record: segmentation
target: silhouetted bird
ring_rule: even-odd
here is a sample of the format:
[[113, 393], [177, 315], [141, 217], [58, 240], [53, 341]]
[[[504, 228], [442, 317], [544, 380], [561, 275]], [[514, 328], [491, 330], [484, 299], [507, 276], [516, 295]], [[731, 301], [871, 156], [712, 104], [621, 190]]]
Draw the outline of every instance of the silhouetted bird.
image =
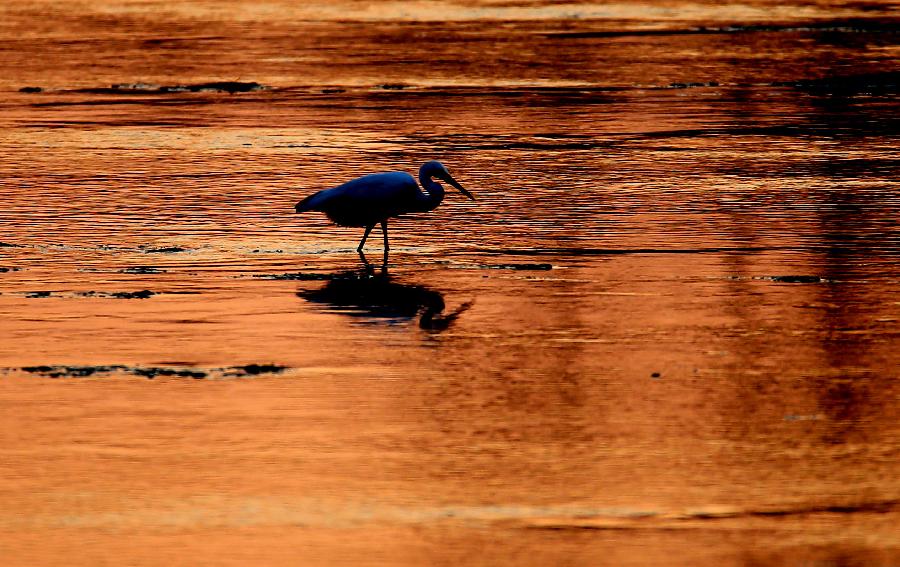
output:
[[334, 188], [318, 192], [300, 201], [295, 207], [296, 212], [321, 211], [337, 225], [366, 228], [357, 250], [361, 252], [368, 236], [374, 225], [380, 223], [384, 237], [385, 259], [389, 248], [388, 242], [387, 219], [407, 213], [431, 211], [441, 203], [445, 193], [442, 187], [434, 178], [445, 181], [474, 201], [473, 196], [452, 177], [444, 165], [437, 161], [429, 161], [422, 165], [419, 172], [419, 180], [425, 192], [421, 190], [412, 176], [404, 172], [393, 172], [365, 175]]

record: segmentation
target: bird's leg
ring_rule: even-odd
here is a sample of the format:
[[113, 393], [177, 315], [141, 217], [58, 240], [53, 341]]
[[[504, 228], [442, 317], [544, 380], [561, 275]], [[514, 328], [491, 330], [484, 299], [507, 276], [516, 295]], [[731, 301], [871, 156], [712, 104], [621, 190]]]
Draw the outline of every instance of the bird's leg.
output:
[[357, 249], [358, 252], [362, 252], [363, 248], [363, 247], [370, 232], [373, 228], [375, 224], [373, 224], [366, 227], [364, 235], [361, 240]]
[[372, 265], [368, 261], [363, 251], [359, 250], [358, 253], [363, 264], [363, 268], [364, 272], [367, 277], [372, 277], [374, 274], [374, 270]]
[[388, 255], [389, 247], [388, 240], [387, 219], [381, 221], [381, 226], [383, 234], [384, 241], [383, 262], [383, 270], [386, 270], [387, 265], [388, 261]]
[[387, 220], [381, 220], [381, 227], [383, 232], [384, 244], [384, 249], [386, 253], [389, 249], [388, 239]]

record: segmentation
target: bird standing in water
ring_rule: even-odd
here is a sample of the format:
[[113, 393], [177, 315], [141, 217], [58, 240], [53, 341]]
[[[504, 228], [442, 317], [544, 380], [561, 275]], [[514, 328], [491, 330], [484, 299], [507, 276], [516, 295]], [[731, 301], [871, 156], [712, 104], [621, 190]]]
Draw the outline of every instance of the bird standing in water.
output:
[[339, 226], [365, 227], [365, 232], [356, 250], [361, 254], [367, 238], [375, 225], [380, 223], [383, 232], [385, 262], [389, 251], [387, 219], [407, 213], [432, 211], [441, 203], [445, 194], [443, 187], [433, 179], [444, 180], [470, 199], [474, 200], [474, 196], [460, 185], [450, 174], [444, 165], [437, 161], [430, 161], [423, 164], [419, 171], [419, 181], [424, 192], [420, 189], [412, 175], [404, 172], [391, 172], [365, 175], [336, 187], [318, 192], [300, 201], [295, 207], [296, 212], [317, 211], [324, 212], [329, 219]]

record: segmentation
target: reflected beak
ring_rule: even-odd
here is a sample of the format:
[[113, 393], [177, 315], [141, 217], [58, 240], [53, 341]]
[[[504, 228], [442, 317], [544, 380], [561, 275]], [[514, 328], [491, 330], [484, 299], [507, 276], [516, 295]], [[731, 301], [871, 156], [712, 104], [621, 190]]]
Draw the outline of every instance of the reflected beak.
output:
[[448, 173], [444, 179], [451, 185], [459, 191], [464, 195], [470, 199], [474, 201], [475, 199], [473, 195], [469, 191], [464, 188]]

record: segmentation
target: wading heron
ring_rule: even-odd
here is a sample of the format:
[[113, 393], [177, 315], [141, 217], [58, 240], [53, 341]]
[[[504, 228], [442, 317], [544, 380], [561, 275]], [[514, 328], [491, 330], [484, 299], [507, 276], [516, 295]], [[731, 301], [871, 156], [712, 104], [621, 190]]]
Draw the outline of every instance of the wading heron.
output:
[[437, 161], [430, 161], [423, 164], [419, 171], [419, 181], [424, 192], [420, 189], [412, 175], [404, 172], [390, 172], [365, 175], [336, 187], [318, 192], [300, 201], [295, 207], [296, 212], [321, 211], [338, 226], [365, 227], [365, 231], [357, 249], [361, 254], [367, 238], [375, 225], [380, 223], [383, 232], [385, 262], [389, 251], [387, 223], [388, 218], [408, 213], [432, 211], [441, 203], [445, 194], [443, 187], [433, 179], [444, 180], [470, 199], [474, 200], [474, 196], [460, 185], [450, 174], [444, 165]]

